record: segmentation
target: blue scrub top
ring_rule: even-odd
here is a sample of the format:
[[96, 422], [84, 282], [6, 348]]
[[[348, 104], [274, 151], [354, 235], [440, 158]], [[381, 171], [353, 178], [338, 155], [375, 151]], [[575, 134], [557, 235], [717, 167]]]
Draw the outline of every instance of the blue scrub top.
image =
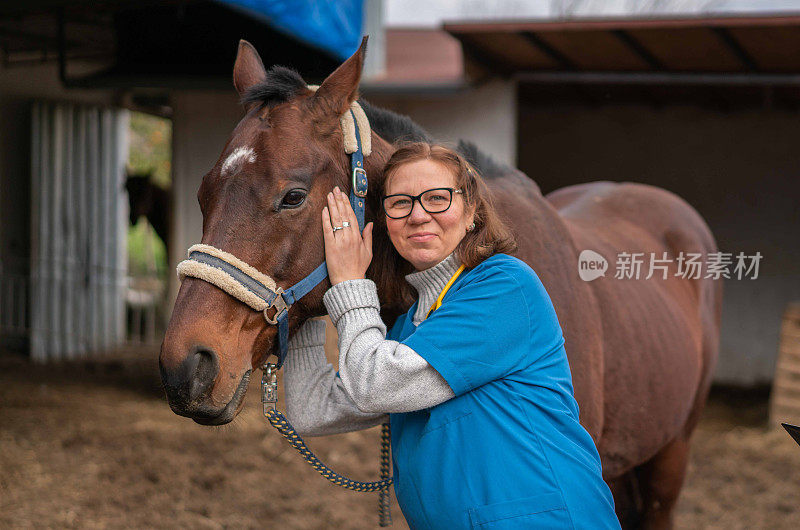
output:
[[561, 329], [551, 301], [536, 273], [524, 261], [499, 253], [460, 275], [445, 296], [442, 305], [416, 328], [411, 321], [417, 305], [396, 321], [386, 338], [402, 342], [426, 359], [445, 379], [457, 397], [433, 407], [408, 413], [391, 413], [391, 438], [396, 497], [411, 529], [619, 528], [611, 493], [602, 478], [599, 454], [588, 432], [581, 426]]

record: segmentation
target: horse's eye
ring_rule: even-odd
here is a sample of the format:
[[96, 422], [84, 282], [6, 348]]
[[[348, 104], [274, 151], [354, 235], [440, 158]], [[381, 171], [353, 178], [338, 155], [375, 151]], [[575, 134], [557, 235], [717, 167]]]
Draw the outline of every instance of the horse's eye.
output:
[[305, 190], [299, 189], [292, 189], [284, 196], [281, 207], [286, 208], [295, 208], [300, 206], [304, 201], [307, 195]]

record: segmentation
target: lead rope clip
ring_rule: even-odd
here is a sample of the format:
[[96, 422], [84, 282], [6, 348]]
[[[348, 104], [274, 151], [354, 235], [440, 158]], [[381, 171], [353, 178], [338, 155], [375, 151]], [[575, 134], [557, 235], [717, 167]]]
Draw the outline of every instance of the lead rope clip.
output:
[[262, 390], [262, 395], [263, 413], [266, 416], [270, 410], [276, 410], [276, 404], [278, 399], [277, 384], [277, 365], [272, 363], [268, 363], [262, 368], [263, 372], [261, 384]]

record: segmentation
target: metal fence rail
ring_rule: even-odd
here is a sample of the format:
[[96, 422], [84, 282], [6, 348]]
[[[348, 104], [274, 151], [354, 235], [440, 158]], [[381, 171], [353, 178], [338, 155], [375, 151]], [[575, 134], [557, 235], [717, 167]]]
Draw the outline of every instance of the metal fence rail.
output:
[[[117, 345], [154, 348], [158, 346], [162, 340], [165, 329], [166, 314], [164, 297], [166, 285], [162, 278], [152, 277], [127, 277], [124, 293], [125, 317], [124, 337]], [[31, 293], [29, 276], [25, 273], [3, 271], [0, 266], [0, 337], [4, 340], [12, 340], [16, 343], [26, 343], [30, 336], [30, 309], [29, 302]], [[89, 329], [64, 329], [60, 334], [56, 334], [51, 326], [51, 331], [39, 330], [47, 334], [47, 340], [56, 340], [84, 346], [87, 353], [91, 353], [88, 336]], [[63, 279], [66, 285], [81, 279], [73, 277]], [[72, 290], [76, 286], [67, 286]]]
[[165, 328], [164, 298], [166, 290], [166, 282], [154, 275], [137, 277], [129, 276], [125, 302], [127, 319], [126, 334], [126, 344], [130, 346], [142, 346], [155, 347], [162, 341]]

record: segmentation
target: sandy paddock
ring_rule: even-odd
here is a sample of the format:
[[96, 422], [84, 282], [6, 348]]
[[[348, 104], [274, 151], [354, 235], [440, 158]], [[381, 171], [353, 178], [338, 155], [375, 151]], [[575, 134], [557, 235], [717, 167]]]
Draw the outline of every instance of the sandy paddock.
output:
[[[104, 361], [64, 364], [44, 368], [12, 354], [0, 354], [0, 528], [96, 528], [335, 528], [357, 529], [377, 527], [377, 495], [350, 492], [331, 485], [315, 473], [261, 417], [256, 380], [250, 388], [244, 412], [230, 425], [216, 428], [203, 427], [172, 414], [163, 396], [155, 364], [156, 352]], [[688, 478], [678, 509], [678, 528], [800, 528], [800, 449], [785, 432], [766, 429], [766, 392], [735, 393], [717, 390], [696, 433]], [[359, 480], [377, 479], [379, 434], [379, 429], [311, 440], [312, 449], [334, 469]], [[394, 528], [407, 528], [393, 499]]]

